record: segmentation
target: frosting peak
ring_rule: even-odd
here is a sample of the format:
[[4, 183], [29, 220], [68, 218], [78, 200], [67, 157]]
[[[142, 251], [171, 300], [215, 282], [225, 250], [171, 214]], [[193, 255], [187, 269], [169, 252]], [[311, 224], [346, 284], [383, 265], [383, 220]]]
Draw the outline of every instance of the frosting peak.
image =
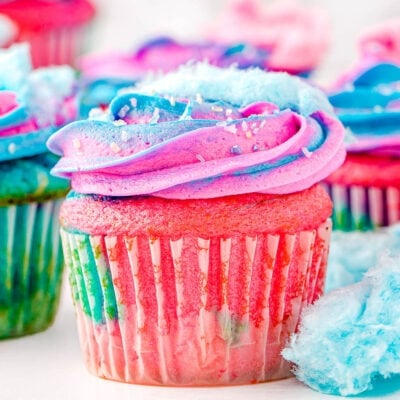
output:
[[232, 68], [225, 70], [203, 64], [179, 69], [179, 71], [142, 86], [140, 92], [123, 94], [115, 98], [110, 105], [108, 113], [100, 115], [98, 119], [76, 122], [62, 129], [52, 136], [48, 142], [49, 149], [63, 157], [53, 171], [57, 175], [71, 178], [73, 190], [78, 192], [117, 196], [148, 195], [178, 199], [219, 197], [228, 195], [257, 192], [264, 193], [289, 193], [308, 188], [328, 175], [342, 163], [344, 156], [342, 125], [333, 117], [329, 104], [319, 91], [286, 74], [268, 74], [259, 70], [242, 71]]

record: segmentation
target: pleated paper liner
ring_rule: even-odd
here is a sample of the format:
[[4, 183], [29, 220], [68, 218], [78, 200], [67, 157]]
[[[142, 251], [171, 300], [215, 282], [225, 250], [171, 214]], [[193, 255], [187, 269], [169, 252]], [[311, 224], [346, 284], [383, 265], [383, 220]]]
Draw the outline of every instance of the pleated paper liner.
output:
[[72, 27], [60, 28], [35, 32], [31, 31], [21, 31], [18, 41], [23, 42], [29, 42], [31, 49], [32, 64], [36, 67], [67, 64], [74, 65], [77, 57], [83, 52], [85, 45], [85, 38], [87, 27], [70, 26]]
[[380, 188], [376, 187], [350, 186], [345, 186], [325, 183], [324, 186], [332, 199], [334, 206], [333, 214], [332, 218], [333, 222], [333, 229], [346, 231], [361, 230], [372, 230], [381, 227], [388, 226], [400, 221], [400, 189], [393, 187]]
[[15, 337], [38, 332], [44, 330], [53, 322], [59, 301], [63, 264], [61, 242], [59, 234], [58, 212], [61, 204], [61, 200], [0, 207], [0, 339]]
[[94, 374], [108, 379], [132, 383], [163, 385], [222, 385], [256, 383], [290, 376], [290, 367], [279, 355], [290, 335], [296, 328], [301, 310], [321, 295], [324, 282], [331, 224], [329, 219], [317, 229], [293, 234], [261, 234], [255, 237], [242, 235], [226, 238], [214, 237], [210, 239], [187, 237], [176, 239], [165, 237], [93, 236], [61, 230], [65, 258], [68, 265], [73, 298], [75, 304], [81, 346], [88, 369]]

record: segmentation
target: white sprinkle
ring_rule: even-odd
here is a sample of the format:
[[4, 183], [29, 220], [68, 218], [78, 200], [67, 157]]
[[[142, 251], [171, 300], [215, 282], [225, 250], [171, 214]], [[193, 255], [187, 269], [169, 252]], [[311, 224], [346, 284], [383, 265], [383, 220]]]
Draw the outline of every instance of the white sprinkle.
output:
[[262, 120], [261, 125], [260, 123], [260, 128], [263, 128], [266, 124], [266, 120]]
[[149, 122], [149, 124], [156, 124], [158, 121], [160, 117], [160, 109], [156, 107], [155, 106], [155, 110], [154, 108], [153, 114]]
[[79, 139], [73, 139], [73, 144], [74, 148], [79, 149], [81, 148], [81, 143]]
[[225, 112], [226, 116], [230, 116], [232, 114], [233, 110], [231, 109], [226, 109]]
[[254, 122], [250, 125], [251, 127], [251, 129], [253, 129], [257, 127], [257, 123], [255, 122]]
[[201, 162], [205, 162], [205, 161], [204, 157], [199, 154], [196, 154], [196, 158]]
[[212, 107], [211, 105], [211, 110], [215, 112], [222, 112], [224, 111], [223, 107], [214, 105]]
[[243, 130], [246, 131], [248, 130], [248, 123], [247, 125], [246, 121], [243, 121], [241, 125]]
[[16, 150], [16, 147], [15, 143], [10, 143], [8, 146], [8, 151], [10, 154], [14, 154]]
[[259, 129], [257, 128], [256, 127], [253, 131], [254, 136], [255, 135], [259, 133]]
[[118, 120], [113, 121], [113, 124], [116, 126], [123, 126], [128, 124], [124, 121], [125, 120], [120, 119]]
[[203, 102], [203, 99], [200, 93], [197, 93], [196, 96], [196, 101], [200, 104], [204, 103]]
[[126, 130], [122, 130], [121, 133], [121, 139], [123, 142], [127, 142], [129, 139], [129, 135], [127, 131]]
[[120, 118], [125, 118], [128, 113], [130, 109], [128, 105], [125, 105], [119, 110], [118, 115]]
[[89, 112], [88, 116], [90, 120], [91, 119], [95, 119], [95, 118], [103, 115], [104, 113], [102, 109], [100, 108], [92, 108]]
[[227, 126], [227, 122], [225, 121], [220, 121], [216, 123], [216, 126], [220, 126], [223, 127]]
[[303, 153], [306, 156], [304, 157], [311, 158], [312, 154], [313, 153], [309, 151], [306, 147], [302, 147], [302, 149], [301, 149]]
[[225, 126], [224, 129], [224, 130], [233, 134], [236, 134], [237, 132], [237, 127], [234, 125], [227, 125], [229, 126]]
[[172, 95], [169, 99], [170, 104], [173, 108], [176, 104], [176, 102], [174, 97]]
[[118, 144], [114, 142], [113, 141], [110, 145], [111, 150], [116, 153], [118, 153], [121, 149], [118, 145]]
[[130, 102], [131, 106], [135, 108], [137, 105], [137, 98], [133, 97], [130, 99]]

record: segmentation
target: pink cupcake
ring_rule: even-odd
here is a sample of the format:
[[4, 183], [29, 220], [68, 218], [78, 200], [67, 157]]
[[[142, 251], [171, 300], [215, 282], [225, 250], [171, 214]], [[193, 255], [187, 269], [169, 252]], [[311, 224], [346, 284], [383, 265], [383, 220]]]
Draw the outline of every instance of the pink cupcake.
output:
[[264, 68], [273, 71], [285, 71], [298, 75], [307, 75], [315, 69], [321, 61], [328, 48], [330, 40], [328, 18], [324, 10], [314, 7], [304, 7], [293, 1], [277, 1], [267, 5], [259, 0], [229, 0], [226, 7], [222, 11], [220, 16], [206, 32], [207, 37], [216, 42], [225, 44], [240, 43], [248, 44], [265, 51], [268, 56], [265, 60]]
[[50, 149], [62, 157], [52, 173], [71, 179], [73, 189], [61, 209], [62, 240], [76, 310], [81, 345], [87, 367], [93, 373], [104, 378], [131, 383], [165, 385], [226, 385], [256, 383], [290, 376], [290, 367], [279, 354], [298, 324], [301, 310], [322, 294], [329, 243], [331, 203], [325, 191], [316, 184], [340, 165], [344, 158], [343, 130], [322, 93], [287, 74], [268, 74], [260, 70], [219, 69], [205, 64], [182, 69], [144, 87], [142, 93], [129, 93], [116, 97], [105, 114], [96, 119], [73, 123], [53, 135], [48, 142]]
[[73, 64], [77, 56], [80, 52], [80, 48], [84, 40], [84, 29], [86, 24], [91, 20], [94, 15], [94, 8], [88, 0], [71, 0], [67, 1], [59, 0], [8, 0], [0, 2], [0, 12], [10, 18], [18, 27], [18, 35], [16, 40], [19, 42], [27, 42], [31, 45], [32, 62], [35, 67], [51, 65]]

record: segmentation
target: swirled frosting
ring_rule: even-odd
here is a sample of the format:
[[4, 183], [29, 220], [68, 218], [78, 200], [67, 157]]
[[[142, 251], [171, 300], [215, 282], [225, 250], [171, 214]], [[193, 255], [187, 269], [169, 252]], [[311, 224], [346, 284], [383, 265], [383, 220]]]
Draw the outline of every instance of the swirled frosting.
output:
[[343, 127], [333, 114], [331, 107], [323, 94], [297, 78], [281, 73], [266, 73], [260, 70], [221, 69], [203, 63], [191, 67], [187, 66], [158, 80], [144, 84], [139, 92], [126, 93], [115, 98], [109, 108], [109, 112], [96, 119], [75, 122], [59, 130], [48, 141], [49, 149], [62, 157], [53, 170], [54, 174], [71, 179], [72, 188], [77, 192], [117, 196], [148, 195], [179, 199], [216, 197], [253, 192], [279, 194], [296, 192], [309, 187], [324, 178], [341, 165], [345, 156], [343, 141]]
[[297, 74], [310, 72], [319, 64], [329, 45], [330, 40], [328, 19], [326, 13], [321, 9], [313, 7], [305, 7], [293, 1], [284, 1], [280, 0], [268, 5], [259, 0], [231, 0], [226, 2], [227, 6], [222, 10], [220, 18], [217, 18], [213, 26], [208, 27], [206, 34], [209, 38], [217, 42], [226, 44], [241, 42], [250, 44], [269, 53], [266, 64], [270, 70], [286, 71]]
[[[341, 77], [329, 97], [331, 102], [344, 126], [348, 128], [350, 133], [346, 146], [349, 152], [366, 153], [400, 157], [400, 64], [395, 62], [396, 58], [400, 60], [400, 39], [396, 38], [391, 39], [392, 30], [377, 31], [373, 30], [374, 36], [364, 36], [364, 46], [364, 56], [355, 68]], [[372, 46], [373, 42], [378, 41], [384, 43], [383, 36], [387, 39], [385, 48], [381, 45]], [[400, 22], [398, 24], [396, 32], [400, 32]], [[393, 43], [392, 47], [387, 43]]]
[[76, 115], [75, 92], [75, 80], [74, 71], [68, 66], [45, 68], [32, 70], [29, 54], [29, 49], [27, 45], [13, 45], [10, 49], [0, 51], [0, 162], [39, 154], [47, 151], [46, 142], [49, 136], [60, 126], [75, 119]]

